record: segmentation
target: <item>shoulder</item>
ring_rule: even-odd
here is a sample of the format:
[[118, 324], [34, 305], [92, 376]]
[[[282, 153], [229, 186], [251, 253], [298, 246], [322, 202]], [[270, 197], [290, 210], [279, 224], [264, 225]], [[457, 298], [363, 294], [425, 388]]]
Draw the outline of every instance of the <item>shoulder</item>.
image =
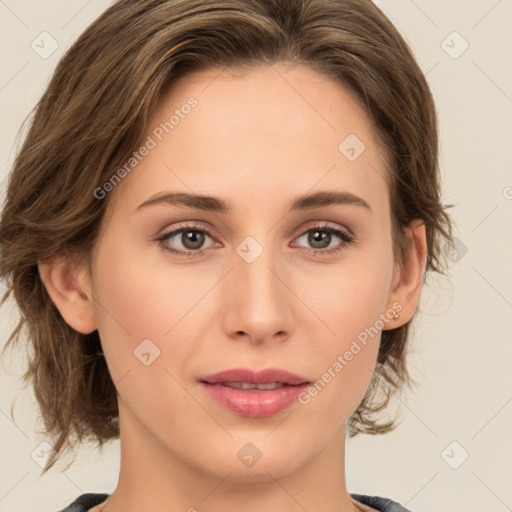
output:
[[390, 499], [378, 496], [370, 496], [355, 494], [350, 494], [351, 497], [362, 504], [367, 505], [381, 512], [412, 512], [404, 507], [400, 504]]
[[91, 508], [105, 501], [109, 494], [87, 493], [80, 496], [68, 506], [59, 512], [86, 512]]

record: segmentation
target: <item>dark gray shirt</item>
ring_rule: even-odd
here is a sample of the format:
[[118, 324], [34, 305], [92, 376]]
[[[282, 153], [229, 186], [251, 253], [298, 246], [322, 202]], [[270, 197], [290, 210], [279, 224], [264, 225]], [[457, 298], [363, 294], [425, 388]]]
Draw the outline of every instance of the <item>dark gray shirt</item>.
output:
[[[375, 496], [368, 496], [355, 494], [351, 494], [351, 497], [363, 504], [370, 506], [382, 512], [412, 512], [397, 503], [386, 498]], [[86, 512], [91, 508], [105, 501], [108, 496], [107, 494], [100, 494], [88, 493], [80, 496], [71, 504], [59, 512]]]

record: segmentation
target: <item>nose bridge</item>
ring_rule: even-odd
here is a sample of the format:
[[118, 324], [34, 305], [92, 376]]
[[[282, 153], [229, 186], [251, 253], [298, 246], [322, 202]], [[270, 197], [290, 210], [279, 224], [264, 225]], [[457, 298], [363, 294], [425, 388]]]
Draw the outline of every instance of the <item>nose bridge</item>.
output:
[[264, 340], [278, 333], [288, 331], [290, 327], [291, 313], [289, 309], [289, 292], [283, 282], [286, 279], [279, 275], [280, 271], [279, 251], [272, 248], [270, 244], [270, 236], [265, 238], [267, 246], [265, 246], [250, 235], [237, 246], [228, 292], [231, 316], [235, 324], [230, 326], [230, 330], [243, 331], [254, 339]]

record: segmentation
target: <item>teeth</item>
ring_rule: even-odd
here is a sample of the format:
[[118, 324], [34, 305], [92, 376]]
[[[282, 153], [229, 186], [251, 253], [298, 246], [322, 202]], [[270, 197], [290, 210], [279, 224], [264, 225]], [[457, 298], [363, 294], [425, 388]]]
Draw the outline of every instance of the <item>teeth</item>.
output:
[[257, 389], [266, 390], [276, 389], [284, 386], [286, 384], [278, 382], [273, 382], [275, 383], [259, 384], [257, 385]]
[[219, 384], [225, 386], [237, 389], [241, 389], [245, 390], [249, 389], [270, 390], [279, 388], [284, 386], [285, 384], [280, 382], [276, 382], [263, 384], [257, 384], [241, 382], [226, 382]]

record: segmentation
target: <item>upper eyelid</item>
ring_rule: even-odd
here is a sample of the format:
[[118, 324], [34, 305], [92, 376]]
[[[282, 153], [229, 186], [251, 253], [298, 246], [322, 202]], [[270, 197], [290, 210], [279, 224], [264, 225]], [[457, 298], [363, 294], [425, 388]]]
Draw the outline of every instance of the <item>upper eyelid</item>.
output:
[[199, 224], [195, 225], [190, 221], [186, 221], [183, 223], [178, 223], [178, 225], [174, 227], [168, 226], [160, 230], [159, 234], [157, 236], [158, 238], [170, 236], [171, 234], [175, 234], [177, 232], [189, 229], [190, 230], [205, 231], [209, 236], [213, 236], [212, 233], [212, 229], [204, 225]]
[[[355, 237], [354, 233], [348, 228], [343, 225], [331, 222], [325, 221], [315, 221], [318, 223], [310, 225], [308, 223], [305, 227], [301, 227], [300, 229], [293, 232], [293, 236], [297, 237], [302, 235], [307, 232], [313, 229], [324, 230], [335, 229], [343, 231], [349, 236], [354, 239]], [[310, 222], [315, 222], [314, 220]]]

